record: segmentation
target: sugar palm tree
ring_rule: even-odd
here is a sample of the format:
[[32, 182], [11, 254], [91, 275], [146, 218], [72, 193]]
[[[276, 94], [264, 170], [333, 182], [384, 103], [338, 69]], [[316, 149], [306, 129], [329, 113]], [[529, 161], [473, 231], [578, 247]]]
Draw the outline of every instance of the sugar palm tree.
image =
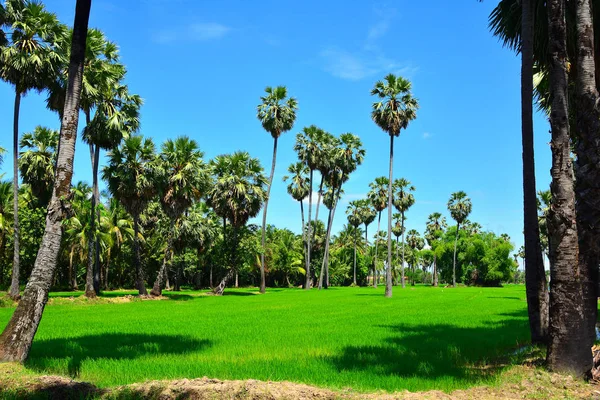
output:
[[439, 211], [434, 213], [430, 214], [426, 225], [426, 230], [425, 237], [429, 245], [433, 251], [433, 269], [432, 286], [438, 286], [437, 273], [437, 255], [435, 251], [437, 247], [438, 242], [447, 226], [446, 220]]
[[[378, 214], [378, 223], [376, 232], [380, 232], [381, 213], [387, 207], [388, 191], [388, 178], [382, 176], [376, 178], [375, 181], [369, 184], [370, 190], [367, 195], [369, 200], [377, 212]], [[375, 255], [373, 267], [374, 277], [374, 287], [377, 288], [377, 268], [376, 264], [378, 259], [378, 241], [375, 241]]]
[[0, 336], [0, 361], [6, 362], [13, 361], [24, 362], [27, 358], [33, 340], [41, 320], [56, 267], [62, 235], [62, 222], [66, 217], [64, 210], [64, 202], [70, 191], [79, 113], [79, 104], [83, 71], [87, 31], [91, 4], [91, 0], [77, 0], [74, 22], [74, 29], [69, 70], [69, 81], [62, 121], [59, 145], [60, 150], [57, 161], [57, 170], [53, 193], [48, 209], [44, 234], [32, 272], [21, 299], [10, 320]]
[[34, 1], [27, 0], [23, 1], [11, 1], [6, 3], [5, 18], [10, 31], [9, 42], [0, 50], [0, 78], [15, 87], [14, 115], [13, 124], [13, 206], [14, 252], [12, 281], [9, 294], [14, 299], [19, 298], [19, 252], [20, 234], [18, 214], [18, 190], [19, 120], [21, 97], [31, 90], [41, 91], [47, 87], [56, 70], [63, 62], [61, 54], [57, 49], [57, 45], [65, 34], [66, 28], [58, 22], [56, 15], [47, 11], [42, 4]]
[[50, 199], [52, 187], [54, 182], [54, 174], [59, 136], [59, 132], [42, 126], [37, 126], [33, 132], [24, 134], [20, 141], [20, 146], [21, 150], [19, 160], [19, 167], [23, 182], [29, 184], [35, 197], [37, 198], [41, 207], [46, 207]]
[[[308, 224], [309, 232], [307, 232], [307, 249], [308, 259], [307, 263], [310, 267], [311, 251], [313, 239], [311, 220], [312, 214], [312, 200], [313, 180], [314, 172], [317, 168], [319, 160], [319, 149], [322, 138], [326, 135], [325, 131], [312, 124], [311, 126], [303, 128], [302, 133], [297, 134], [294, 149], [297, 153], [299, 158], [309, 169], [309, 194], [308, 217]], [[310, 289], [311, 279], [309, 267], [306, 272], [305, 290]]]
[[309, 269], [307, 249], [307, 242], [305, 232], [304, 210], [303, 201], [309, 194], [309, 177], [308, 179], [309, 169], [305, 164], [301, 162], [291, 164], [288, 168], [288, 173], [291, 174], [283, 177], [284, 182], [291, 181], [287, 187], [287, 191], [292, 197], [292, 198], [300, 203], [302, 230], [302, 240], [304, 252], [305, 266], [305, 271]]
[[224, 220], [228, 221], [232, 229], [231, 243], [230, 266], [227, 273], [218, 286], [214, 289], [214, 293], [218, 295], [222, 294], [228, 282], [238, 268], [237, 252], [239, 231], [247, 223], [249, 219], [257, 215], [266, 200], [267, 194], [267, 180], [263, 173], [259, 160], [251, 157], [247, 152], [237, 152], [230, 155], [217, 156], [210, 164], [210, 169], [214, 179], [213, 185], [207, 195], [207, 202], [214, 210], [216, 214]]
[[401, 214], [402, 232], [402, 258], [401, 262], [402, 280], [402, 287], [405, 288], [404, 275], [405, 252], [404, 245], [405, 244], [404, 237], [404, 228], [405, 214], [408, 210], [415, 203], [415, 199], [413, 193], [415, 191], [415, 187], [409, 181], [404, 178], [401, 178], [394, 181], [393, 186], [394, 193], [393, 198], [393, 204], [397, 211]]
[[458, 238], [461, 224], [466, 220], [472, 209], [472, 204], [470, 199], [464, 191], [453, 192], [447, 206], [452, 218], [456, 221], [457, 225], [454, 247], [453, 260], [453, 287], [456, 287], [456, 254]]
[[[389, 173], [388, 196], [388, 258], [387, 263], [391, 266], [391, 237], [392, 215], [392, 203], [393, 163], [393, 139], [400, 135], [401, 130], [407, 128], [409, 123], [416, 118], [416, 112], [418, 108], [418, 101], [411, 95], [411, 82], [401, 77], [390, 74], [381, 81], [377, 81], [370, 94], [378, 97], [378, 101], [373, 104], [372, 117], [373, 121], [384, 131], [388, 133], [390, 137], [390, 156]], [[386, 276], [386, 297], [392, 297], [392, 292], [391, 269], [388, 268], [388, 272]]]
[[[296, 112], [298, 105], [296, 99], [292, 97], [288, 97], [286, 86], [278, 86], [274, 88], [270, 87], [265, 88], [266, 95], [261, 96], [261, 103], [257, 108], [257, 116], [263, 127], [273, 138], [273, 148], [272, 165], [271, 170], [263, 214], [261, 241], [262, 248], [265, 248], [265, 238], [268, 203], [276, 164], [277, 146], [279, 136], [283, 133], [291, 130], [296, 118]], [[266, 288], [265, 277], [265, 265], [264, 252], [261, 252], [261, 264], [260, 268], [261, 276], [260, 292], [264, 293]]]
[[[359, 200], [355, 200], [350, 202], [348, 207], [346, 211], [348, 222], [351, 226], [358, 230], [358, 228], [363, 222], [363, 216], [361, 213], [361, 204]], [[356, 241], [354, 241], [354, 246], [353, 269], [353, 285], [357, 285], [356, 274]]]
[[[153, 162], [155, 158], [155, 147], [151, 139], [145, 139], [140, 135], [135, 135], [124, 140], [122, 144], [108, 153], [109, 162], [103, 171], [103, 179], [107, 182], [108, 190], [123, 206], [133, 219], [133, 233], [134, 263], [136, 274], [136, 286], [140, 295], [147, 295], [140, 253], [140, 216], [150, 201], [156, 195], [155, 183], [153, 179]], [[116, 238], [117, 242], [121, 242], [118, 234]], [[114, 227], [119, 227], [117, 223]]]
[[205, 193], [208, 179], [202, 153], [195, 141], [184, 135], [174, 140], [168, 139], [162, 146], [161, 152], [155, 167], [157, 178], [155, 184], [157, 184], [161, 205], [170, 222], [170, 226], [163, 263], [158, 274], [150, 295], [158, 296], [162, 295], [162, 287], [164, 280], [168, 280], [167, 265], [173, 257], [173, 230], [177, 219], [196, 201]]
[[[420, 250], [424, 247], [424, 240], [420, 236], [419, 232], [413, 229], [410, 229], [407, 234], [407, 243], [411, 250], [413, 256], [417, 255]], [[415, 286], [415, 272], [416, 260], [411, 261], [411, 286]]]

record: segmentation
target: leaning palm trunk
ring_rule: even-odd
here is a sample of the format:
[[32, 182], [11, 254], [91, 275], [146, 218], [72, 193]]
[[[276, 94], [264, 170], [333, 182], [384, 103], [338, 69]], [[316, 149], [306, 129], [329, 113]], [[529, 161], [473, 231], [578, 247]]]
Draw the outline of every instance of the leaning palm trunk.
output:
[[378, 220], [378, 224], [376, 233], [375, 238], [375, 257], [373, 263], [373, 284], [374, 288], [377, 288], [377, 284], [378, 284], [377, 280], [378, 276], [377, 271], [378, 249], [378, 236], [380, 229], [381, 211], [379, 211]]
[[13, 140], [13, 230], [14, 234], [13, 249], [13, 263], [11, 285], [9, 291], [9, 296], [16, 301], [19, 297], [20, 291], [19, 285], [20, 271], [20, 231], [18, 211], [18, 166], [19, 144], [19, 112], [20, 108], [21, 94], [16, 88], [14, 107]]
[[534, 23], [533, 0], [522, 0], [522, 39], [521, 96], [522, 142], [524, 222], [525, 271], [526, 277], [526, 289], [530, 330], [532, 343], [545, 343], [548, 329], [548, 292], [540, 242], [539, 225], [537, 210], [537, 202], [535, 172], [533, 117], [533, 41]]
[[457, 222], [457, 229], [455, 237], [454, 247], [453, 256], [453, 287], [456, 287], [456, 262], [457, 244], [459, 235], [460, 227], [460, 223]]
[[387, 257], [386, 280], [385, 297], [392, 297], [392, 276], [391, 272], [392, 254], [391, 236], [392, 232], [392, 190], [393, 168], [393, 143], [394, 135], [390, 135], [390, 159], [389, 170], [388, 203], [388, 212], [387, 247]]
[[551, 245], [551, 280], [548, 351], [547, 356], [548, 367], [552, 370], [582, 376], [590, 371], [592, 364], [592, 352], [587, 344], [589, 336], [585, 329], [585, 312], [581, 274], [578, 262], [579, 250], [576, 220], [573, 169], [570, 153], [570, 142], [568, 121], [567, 66], [567, 44], [566, 37], [565, 0], [549, 0], [548, 11], [551, 65], [550, 74], [550, 92], [552, 100], [552, 110], [550, 117], [552, 136], [551, 146], [552, 154], [552, 178], [551, 189], [553, 201], [550, 210], [547, 223]]
[[53, 193], [48, 208], [45, 230], [31, 276], [21, 299], [8, 324], [0, 337], [0, 360], [25, 362], [48, 298], [48, 293], [56, 267], [62, 236], [62, 221], [68, 217], [68, 204], [65, 200], [69, 196], [72, 176], [79, 111], [79, 105], [83, 72], [88, 23], [91, 0], [77, 0], [65, 103], [61, 126], [60, 143]]
[[598, 315], [598, 267], [600, 263], [600, 143], [598, 143], [598, 135], [600, 131], [600, 112], [598, 105], [600, 98], [596, 84], [597, 75], [595, 69], [595, 61], [600, 64], [600, 60], [594, 60], [594, 42], [593, 17], [590, 0], [580, 0], [576, 2], [578, 59], [577, 64], [577, 140], [574, 148], [577, 155], [575, 190], [578, 232], [579, 238], [579, 264], [582, 277], [584, 301], [586, 341], [582, 346], [589, 350], [594, 344], [596, 337], [595, 327]]
[[311, 278], [310, 265], [311, 261], [312, 227], [311, 223], [312, 199], [313, 177], [313, 172], [312, 168], [310, 171], [309, 184], [310, 188], [309, 189], [309, 194], [308, 217], [308, 229], [307, 236], [308, 234], [307, 255], [307, 267], [305, 277], [306, 277], [304, 290], [309, 290], [311, 286]]
[[[319, 213], [322, 195], [322, 190], [324, 182], [323, 177], [323, 175], [321, 175], [321, 179], [319, 187], [317, 200], [316, 207], [315, 220], [314, 218], [315, 224], [319, 219]], [[311, 241], [314, 242], [316, 233], [315, 229], [312, 233], [311, 237]], [[311, 192], [312, 190], [312, 185], [311, 187]]]
[[263, 251], [261, 251], [261, 260], [260, 271], [261, 277], [260, 292], [264, 294], [266, 289], [265, 272], [265, 255], [264, 251], [265, 247], [266, 225], [268, 205], [272, 184], [276, 163], [278, 137], [274, 137], [274, 141], [272, 161], [272, 166], [269, 179], [269, 184], [267, 190], [266, 198], [264, 204], [262, 225], [261, 244]]

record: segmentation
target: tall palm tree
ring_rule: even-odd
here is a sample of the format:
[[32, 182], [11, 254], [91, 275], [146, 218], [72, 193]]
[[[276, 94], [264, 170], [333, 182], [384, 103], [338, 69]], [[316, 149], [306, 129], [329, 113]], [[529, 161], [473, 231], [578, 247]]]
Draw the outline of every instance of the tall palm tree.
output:
[[20, 141], [20, 147], [22, 150], [19, 157], [19, 167], [23, 182], [30, 185], [33, 193], [41, 207], [46, 207], [50, 199], [52, 187], [54, 182], [54, 176], [58, 143], [59, 139], [59, 132], [38, 125], [33, 132], [24, 134]]
[[453, 287], [456, 287], [456, 257], [457, 245], [461, 223], [463, 223], [471, 212], [472, 208], [472, 204], [470, 199], [464, 191], [460, 191], [452, 193], [447, 206], [452, 218], [456, 221], [457, 225], [454, 247], [453, 260]]
[[420, 235], [418, 231], [412, 229], [407, 232], [407, 243], [410, 248], [412, 252], [413, 259], [410, 266], [411, 268], [411, 286], [415, 286], [415, 267], [417, 263], [414, 258], [418, 253], [424, 246], [424, 242]]
[[310, 289], [311, 283], [310, 263], [313, 238], [311, 221], [312, 213], [312, 200], [313, 178], [314, 172], [317, 168], [318, 164], [319, 148], [322, 138], [326, 135], [325, 131], [312, 124], [311, 126], [303, 128], [302, 133], [297, 134], [294, 149], [297, 153], [300, 160], [308, 166], [309, 170], [309, 194], [308, 217], [308, 224], [309, 232], [307, 232], [307, 247], [308, 261], [307, 263], [309, 267], [306, 272], [305, 290]]
[[50, 80], [63, 61], [61, 54], [57, 49], [57, 45], [65, 34], [66, 28], [58, 22], [56, 15], [47, 11], [42, 4], [34, 1], [27, 0], [23, 1], [11, 1], [6, 3], [6, 19], [10, 26], [9, 43], [0, 50], [0, 77], [15, 88], [13, 131], [13, 208], [14, 252], [12, 281], [9, 294], [14, 299], [19, 298], [19, 268], [20, 264], [19, 253], [20, 234], [18, 214], [18, 189], [19, 119], [21, 98], [30, 90], [40, 91], [47, 87]]
[[[375, 181], [369, 184], [370, 190], [367, 195], [370, 202], [378, 213], [378, 223], [376, 232], [380, 232], [381, 213], [387, 207], [388, 191], [388, 178], [383, 176], [375, 178]], [[377, 274], [378, 246], [378, 241], [375, 241], [375, 255], [373, 267], [374, 279], [374, 287], [377, 288]]]
[[426, 224], [426, 230], [425, 237], [427, 241], [433, 252], [433, 269], [432, 286], [438, 286], [437, 269], [437, 257], [436, 250], [438, 242], [447, 226], [446, 220], [440, 212], [435, 212], [429, 215], [428, 220]]
[[401, 178], [394, 181], [393, 186], [394, 193], [393, 198], [393, 203], [397, 211], [401, 213], [402, 233], [402, 258], [401, 262], [402, 280], [402, 287], [405, 288], [404, 275], [405, 252], [404, 245], [405, 244], [404, 237], [404, 230], [405, 214], [408, 210], [415, 203], [415, 199], [413, 193], [415, 191], [415, 187], [409, 181], [404, 178]]
[[[140, 216], [156, 193], [155, 184], [153, 180], [153, 162], [155, 158], [155, 146], [151, 139], [145, 139], [140, 135], [134, 135], [124, 140], [122, 144], [108, 153], [109, 162], [103, 171], [103, 178], [106, 182], [110, 192], [123, 206], [133, 219], [133, 234], [134, 262], [136, 274], [136, 284], [139, 295], [147, 295], [140, 253]], [[120, 241], [118, 236], [116, 241]]]
[[[292, 97], [288, 97], [286, 86], [278, 86], [274, 88], [270, 87], [265, 88], [266, 95], [261, 96], [261, 103], [257, 108], [257, 116], [263, 127], [273, 138], [273, 153], [271, 170], [263, 214], [261, 241], [262, 248], [265, 248], [265, 238], [268, 203], [276, 164], [277, 146], [279, 136], [283, 133], [291, 130], [296, 118], [296, 111], [298, 107], [296, 99]], [[266, 289], [265, 276], [265, 260], [264, 251], [261, 254], [261, 264], [260, 268], [261, 276], [260, 292], [264, 293]]]
[[[388, 196], [388, 226], [387, 233], [388, 256], [387, 265], [391, 265], [392, 200], [393, 166], [393, 139], [400, 135], [401, 130], [407, 128], [409, 123], [416, 118], [416, 112], [418, 108], [418, 101], [411, 95], [411, 82], [401, 77], [390, 74], [381, 81], [377, 81], [371, 92], [372, 95], [377, 96], [379, 100], [373, 104], [372, 119], [381, 129], [389, 134], [390, 138], [390, 156], [389, 173]], [[388, 268], [386, 278], [386, 297], [392, 297], [392, 291], [391, 268]]]
[[14, 361], [22, 362], [26, 360], [48, 298], [48, 292], [55, 272], [62, 235], [62, 222], [66, 217], [64, 210], [64, 202], [70, 191], [79, 113], [79, 104], [84, 62], [86, 38], [91, 4], [91, 0], [77, 0], [70, 62], [68, 87], [62, 120], [59, 145], [60, 151], [58, 156], [53, 194], [49, 204], [45, 230], [32, 273], [24, 291], [23, 296], [6, 327], [0, 336], [0, 360], [5, 362]]
[[150, 295], [157, 296], [162, 295], [163, 281], [168, 280], [167, 265], [173, 258], [173, 232], [176, 221], [195, 201], [199, 200], [206, 190], [208, 179], [207, 173], [203, 159], [203, 154], [195, 141], [186, 136], [181, 136], [174, 140], [169, 139], [163, 143], [156, 167], [156, 171], [158, 191], [162, 208], [169, 219], [170, 225], [164, 259]]
[[207, 195], [207, 202], [221, 218], [228, 221], [232, 229], [231, 243], [230, 266], [227, 273], [220, 283], [214, 290], [215, 294], [222, 295], [227, 283], [238, 268], [237, 252], [239, 231], [247, 223], [249, 219], [257, 215], [266, 200], [267, 194], [267, 180], [263, 173], [259, 160], [250, 156], [247, 152], [237, 152], [230, 155], [217, 156], [209, 165], [214, 179], [213, 185]]
[[309, 177], [308, 179], [309, 169], [303, 162], [296, 162], [288, 167], [289, 176], [287, 175], [283, 177], [284, 182], [291, 181], [287, 187], [287, 191], [292, 197], [292, 198], [300, 203], [302, 230], [302, 240], [304, 252], [305, 266], [305, 272], [309, 269], [307, 249], [307, 242], [305, 232], [304, 210], [303, 201], [309, 194]]
[[[358, 230], [360, 225], [363, 224], [363, 216], [361, 212], [361, 204], [359, 200], [355, 200], [350, 202], [348, 207], [346, 211], [348, 222], [351, 226]], [[357, 286], [356, 273], [356, 241], [354, 241], [354, 246], [353, 269], [353, 285]]]

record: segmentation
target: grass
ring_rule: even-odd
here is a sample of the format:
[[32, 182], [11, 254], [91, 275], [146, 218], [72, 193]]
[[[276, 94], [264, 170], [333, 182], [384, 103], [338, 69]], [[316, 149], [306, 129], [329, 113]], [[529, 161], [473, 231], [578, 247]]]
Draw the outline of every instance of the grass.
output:
[[[528, 329], [524, 286], [509, 286], [502, 288], [465, 288], [449, 289], [420, 286], [403, 290], [395, 288], [393, 299], [383, 298], [383, 288], [332, 288], [326, 291], [291, 289], [270, 289], [265, 296], [248, 289], [227, 290], [224, 297], [208, 296], [200, 292], [165, 293], [171, 300], [115, 302], [72, 300], [73, 293], [53, 293], [51, 303], [46, 309], [26, 365], [29, 372], [69, 376], [105, 387], [157, 379], [193, 378], [205, 376], [221, 379], [285, 380], [336, 389], [351, 388], [358, 391], [439, 390], [447, 391], [482, 384], [494, 385], [499, 377], [498, 361], [528, 340]], [[14, 309], [0, 308], [0, 325], [4, 327]], [[122, 296], [134, 292], [108, 292], [107, 297]]]

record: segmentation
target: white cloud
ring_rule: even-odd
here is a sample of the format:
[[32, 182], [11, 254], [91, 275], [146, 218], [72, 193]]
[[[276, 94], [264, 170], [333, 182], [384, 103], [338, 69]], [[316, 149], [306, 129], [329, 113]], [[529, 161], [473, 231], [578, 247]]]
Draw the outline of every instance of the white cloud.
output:
[[228, 34], [231, 30], [231, 28], [222, 24], [212, 22], [208, 23], [195, 23], [179, 29], [169, 29], [160, 31], [153, 36], [156, 43], [163, 44], [171, 43], [177, 41], [206, 41], [219, 39]]
[[423, 135], [423, 139], [428, 139], [432, 137], [432, 134], [428, 132], [424, 132]]

